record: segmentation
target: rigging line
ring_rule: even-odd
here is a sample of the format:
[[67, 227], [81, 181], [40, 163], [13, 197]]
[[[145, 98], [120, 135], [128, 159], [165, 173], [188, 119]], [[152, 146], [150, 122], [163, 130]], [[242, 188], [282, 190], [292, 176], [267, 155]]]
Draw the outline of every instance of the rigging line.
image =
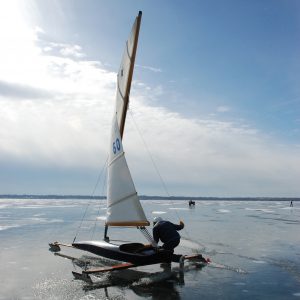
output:
[[[159, 171], [157, 166], [149, 149], [146, 143], [136, 122], [135, 121], [132, 111], [129, 108], [129, 111], [135, 126], [147, 151], [154, 168], [156, 171], [159, 177], [162, 184], [163, 188], [165, 191], [168, 197], [171, 197], [170, 193], [169, 193], [165, 183]], [[176, 216], [177, 214], [178, 219], [180, 219], [179, 214], [178, 216], [177, 210], [175, 210]], [[173, 207], [174, 205], [172, 199], [170, 199]]]
[[155, 246], [156, 248], [157, 244], [154, 240], [153, 238], [145, 227], [138, 227], [139, 229], [147, 240], [154, 246]]
[[[96, 217], [94, 221], [94, 225], [92, 233], [92, 237], [91, 237], [93, 240], [95, 231], [96, 227], [97, 221], [97, 216], [101, 215], [100, 214], [100, 207], [101, 207], [99, 204], [98, 212]], [[104, 173], [104, 178], [102, 188], [102, 193], [100, 194], [104, 195], [104, 190], [107, 183], [107, 172]]]
[[146, 228], [142, 228], [140, 229], [144, 232], [145, 236], [149, 237], [148, 238], [148, 240], [153, 240], [152, 236], [150, 234]]
[[129, 111], [135, 126], [139, 134], [148, 154], [153, 165], [161, 181], [163, 188], [168, 196], [170, 197], [170, 193], [169, 193], [165, 183], [155, 163], [152, 155], [143, 137], [139, 128], [136, 123], [134, 118], [133, 115], [132, 111], [129, 108]]
[[[101, 171], [98, 176], [97, 181], [94, 188], [92, 193], [91, 196], [92, 197], [94, 197], [95, 192], [99, 183], [100, 179], [101, 178], [106, 165], [107, 165], [108, 157], [107, 155], [107, 158], [103, 166]], [[90, 200], [87, 205], [84, 213], [80, 223], [77, 229], [75, 236], [73, 240], [73, 244], [74, 243], [76, 239], [83, 222], [84, 218], [85, 218], [88, 208], [90, 205], [92, 200]]]
[[[147, 151], [151, 161], [159, 177], [162, 184], [163, 188], [170, 199], [170, 201], [173, 207], [175, 207], [174, 203], [163, 179], [153, 158], [153, 157], [146, 143], [145, 139], [144, 139], [140, 130], [134, 118], [132, 111], [129, 108], [128, 111], [129, 111], [134, 124], [146, 149], [146, 151]], [[179, 221], [181, 219], [179, 215], [177, 210], [175, 208], [175, 213]], [[187, 231], [185, 227], [184, 230], [188, 237], [189, 238], [191, 239], [190, 236]]]

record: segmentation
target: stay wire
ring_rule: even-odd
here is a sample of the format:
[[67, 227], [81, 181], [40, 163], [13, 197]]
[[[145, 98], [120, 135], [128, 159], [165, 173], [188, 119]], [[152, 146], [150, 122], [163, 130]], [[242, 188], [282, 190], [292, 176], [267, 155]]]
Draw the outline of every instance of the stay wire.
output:
[[[92, 240], [94, 237], [96, 227], [97, 221], [97, 216], [101, 215], [100, 214], [100, 207], [101, 207], [99, 204], [98, 213], [95, 219], [91, 238]], [[107, 179], [107, 171], [104, 175], [104, 177], [102, 189], [102, 195], [104, 195], [104, 191], [107, 181], [106, 183]]]
[[[98, 176], [95, 186], [91, 195], [91, 198], [95, 196], [94, 195], [99, 183], [108, 161], [108, 156], [103, 166], [101, 171]], [[76, 239], [83, 222], [83, 221], [85, 217], [92, 200], [90, 200], [87, 205], [84, 213], [80, 223], [77, 229], [75, 236], [73, 240], [73, 244], [74, 243]]]
[[151, 235], [148, 230], [144, 227], [138, 227], [144, 236], [152, 245], [156, 247], [157, 245], [157, 243], [156, 243]]
[[[173, 201], [165, 183], [154, 160], [152, 155], [142, 134], [134, 118], [132, 111], [129, 108], [128, 111], [129, 111], [134, 124], [136, 129], [139, 134], [142, 141], [149, 156], [154, 168], [156, 171], [160, 179], [162, 186], [165, 191], [165, 192], [170, 199], [171, 204], [175, 209], [175, 213], [179, 221], [181, 219], [176, 209]], [[191, 240], [190, 236], [185, 227], [184, 230], [188, 238]]]

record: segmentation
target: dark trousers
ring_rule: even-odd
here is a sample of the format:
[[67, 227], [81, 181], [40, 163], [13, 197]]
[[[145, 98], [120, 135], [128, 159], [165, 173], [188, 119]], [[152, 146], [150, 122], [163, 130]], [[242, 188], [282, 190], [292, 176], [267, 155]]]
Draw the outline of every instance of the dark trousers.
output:
[[168, 250], [172, 252], [172, 253], [174, 252], [174, 248], [178, 246], [180, 242], [180, 241], [179, 237], [178, 239], [174, 239], [167, 242], [163, 244], [162, 248], [166, 250]]

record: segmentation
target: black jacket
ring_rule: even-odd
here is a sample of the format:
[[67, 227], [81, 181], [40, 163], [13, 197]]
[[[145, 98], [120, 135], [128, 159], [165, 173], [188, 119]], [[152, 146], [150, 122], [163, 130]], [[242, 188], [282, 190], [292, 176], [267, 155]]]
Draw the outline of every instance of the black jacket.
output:
[[180, 239], [180, 236], [178, 232], [176, 231], [183, 229], [184, 225], [177, 225], [172, 223], [168, 221], [161, 221], [157, 223], [156, 223], [154, 227], [153, 228], [153, 237], [156, 243], [158, 243], [159, 239], [164, 243], [168, 242], [175, 239]]

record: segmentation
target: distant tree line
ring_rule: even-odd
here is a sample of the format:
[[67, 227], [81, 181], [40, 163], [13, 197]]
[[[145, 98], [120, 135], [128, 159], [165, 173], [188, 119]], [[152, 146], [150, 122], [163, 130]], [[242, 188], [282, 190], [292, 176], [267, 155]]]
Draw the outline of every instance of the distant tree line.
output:
[[[214, 200], [219, 201], [217, 200], [230, 201], [275, 201], [273, 200], [280, 201], [300, 201], [300, 198], [292, 197], [209, 197], [201, 196], [197, 197], [179, 196], [154, 196], [142, 195], [138, 197], [143, 200], [200, 200], [198, 201], [205, 200]], [[0, 199], [93, 199], [97, 200], [106, 199], [106, 196], [98, 196], [76, 195], [41, 195], [19, 194], [4, 194], [0, 195]]]

